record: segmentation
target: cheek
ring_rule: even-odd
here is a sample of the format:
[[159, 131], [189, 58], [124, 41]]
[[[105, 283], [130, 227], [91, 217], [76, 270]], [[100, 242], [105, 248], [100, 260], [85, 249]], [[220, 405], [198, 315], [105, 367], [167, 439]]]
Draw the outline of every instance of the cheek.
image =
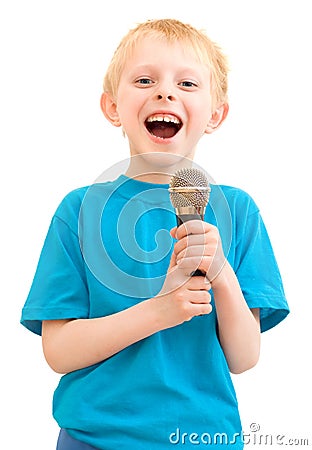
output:
[[123, 104], [124, 103], [119, 103], [117, 106], [117, 110], [119, 118], [120, 121], [123, 128], [125, 129], [132, 123], [133, 119], [133, 115], [130, 108]]
[[191, 115], [190, 119], [192, 122], [193, 127], [204, 132], [210, 119], [212, 114], [211, 101], [210, 96], [206, 96], [203, 98], [199, 98], [192, 102], [192, 105], [189, 106], [190, 115]]
[[209, 121], [210, 118], [208, 113], [203, 111], [203, 109], [199, 109], [197, 113], [198, 114], [194, 114], [189, 124], [190, 126], [190, 130], [194, 135], [201, 136], [205, 134]]
[[129, 122], [134, 123], [137, 119], [139, 114], [140, 108], [140, 103], [137, 97], [128, 93], [123, 94], [122, 90], [118, 95], [117, 102], [117, 110], [121, 121], [126, 123], [124, 125]]

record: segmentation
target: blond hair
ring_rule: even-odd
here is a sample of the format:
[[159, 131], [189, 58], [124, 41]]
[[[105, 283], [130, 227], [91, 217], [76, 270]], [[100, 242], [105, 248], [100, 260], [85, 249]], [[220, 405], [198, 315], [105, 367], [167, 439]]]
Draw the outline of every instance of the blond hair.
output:
[[225, 56], [218, 45], [209, 39], [205, 32], [198, 30], [192, 26], [173, 19], [158, 19], [156, 20], [150, 20], [140, 24], [135, 28], [130, 30], [126, 36], [121, 41], [115, 52], [105, 75], [103, 87], [104, 91], [116, 98], [118, 88], [121, 75], [125, 65], [126, 60], [130, 57], [136, 44], [141, 40], [147, 37], [153, 37], [159, 39], [163, 39], [169, 43], [181, 42], [185, 48], [192, 50], [200, 62], [208, 66], [211, 72], [211, 92], [214, 105], [222, 104], [227, 102], [228, 80], [228, 64]]

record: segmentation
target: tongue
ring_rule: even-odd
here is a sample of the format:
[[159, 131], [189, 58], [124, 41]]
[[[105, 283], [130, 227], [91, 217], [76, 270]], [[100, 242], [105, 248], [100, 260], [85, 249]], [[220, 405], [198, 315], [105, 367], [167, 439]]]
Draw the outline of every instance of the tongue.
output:
[[163, 124], [158, 124], [154, 126], [153, 125], [152, 134], [158, 137], [164, 138], [164, 139], [173, 137], [176, 133], [176, 131], [175, 127], [161, 123]]

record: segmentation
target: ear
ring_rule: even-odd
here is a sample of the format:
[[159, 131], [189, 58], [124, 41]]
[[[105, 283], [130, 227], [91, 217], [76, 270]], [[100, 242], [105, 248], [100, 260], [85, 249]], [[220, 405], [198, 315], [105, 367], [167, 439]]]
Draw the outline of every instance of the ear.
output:
[[205, 130], [206, 135], [207, 134], [211, 134], [212, 133], [219, 128], [227, 116], [229, 108], [229, 104], [225, 103], [220, 105], [220, 106], [216, 108], [211, 117]]
[[107, 120], [113, 125], [117, 127], [121, 127], [121, 123], [119, 118], [119, 114], [118, 114], [116, 101], [113, 98], [109, 93], [104, 92], [101, 96], [100, 104], [101, 106], [102, 111]]

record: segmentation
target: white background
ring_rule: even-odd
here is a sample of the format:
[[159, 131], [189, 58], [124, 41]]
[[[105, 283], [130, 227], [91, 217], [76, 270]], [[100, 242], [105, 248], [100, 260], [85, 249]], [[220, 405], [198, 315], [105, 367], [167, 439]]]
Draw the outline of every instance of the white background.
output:
[[[249, 192], [259, 205], [273, 243], [292, 313], [281, 325], [263, 335], [261, 359], [257, 367], [246, 373], [234, 377], [245, 433], [253, 422], [261, 426], [258, 434], [286, 434], [290, 438], [311, 438], [311, 420], [310, 351], [311, 281], [309, 255], [311, 251], [311, 163], [308, 159], [311, 148], [311, 44], [310, 1], [264, 0], [220, 0], [107, 2], [98, 0], [5, 1], [0, 5], [1, 79], [0, 85], [1, 167], [1, 251], [2, 255], [1, 310], [2, 314], [1, 333], [1, 409], [2, 413], [1, 440], [11, 442], [6, 448], [18, 448], [20, 441], [27, 450], [54, 450], [58, 429], [51, 416], [51, 400], [58, 378], [47, 366], [42, 355], [40, 338], [25, 330], [19, 323], [21, 310], [28, 292], [46, 231], [55, 208], [68, 191], [91, 182], [107, 168], [128, 156], [126, 144], [120, 132], [105, 121], [99, 107], [102, 79], [111, 56], [122, 36], [138, 22], [161, 17], [177, 18], [206, 30], [209, 36], [220, 44], [230, 59], [230, 113], [225, 123], [214, 135], [204, 137], [199, 146], [196, 161], [208, 171], [218, 183], [238, 186]], [[247, 448], [259, 448], [251, 443]]]

